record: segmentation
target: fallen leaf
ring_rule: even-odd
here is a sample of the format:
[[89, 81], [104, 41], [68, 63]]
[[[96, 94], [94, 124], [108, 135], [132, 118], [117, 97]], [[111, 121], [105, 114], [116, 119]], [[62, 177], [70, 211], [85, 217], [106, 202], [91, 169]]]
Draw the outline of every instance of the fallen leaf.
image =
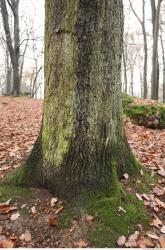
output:
[[7, 205], [9, 205], [12, 199], [11, 198], [4, 203]]
[[165, 177], [165, 170], [163, 169], [162, 169], [158, 171], [158, 174], [164, 177]]
[[137, 240], [139, 236], [139, 232], [137, 231], [135, 231], [134, 234], [130, 235], [128, 239], [125, 244], [126, 247], [131, 247], [132, 248], [137, 246]]
[[17, 210], [17, 207], [13, 207], [9, 205], [4, 204], [0, 204], [0, 213], [2, 214], [6, 214], [11, 212]]
[[142, 201], [143, 200], [141, 195], [137, 193], [136, 192], [136, 197], [140, 200]]
[[52, 198], [50, 204], [51, 202], [51, 207], [54, 207], [58, 200], [57, 198]]
[[34, 206], [32, 207], [31, 208], [31, 212], [34, 214], [36, 214], [36, 207]]
[[21, 209], [25, 208], [27, 205], [28, 204], [23, 204], [21, 207]]
[[87, 242], [81, 239], [82, 240], [78, 240], [80, 241], [74, 243], [76, 247], [77, 246], [79, 248], [86, 248], [88, 244]]
[[10, 218], [12, 221], [13, 221], [17, 220], [20, 216], [19, 212], [12, 214]]
[[142, 194], [142, 197], [147, 201], [149, 201], [150, 200], [147, 194]]
[[58, 214], [65, 208], [62, 206], [56, 210], [55, 213], [56, 214]]
[[160, 228], [160, 225], [162, 225], [162, 221], [155, 215], [154, 214], [155, 219], [153, 219], [153, 221], [149, 224], [152, 226], [156, 226], [154, 227]]
[[49, 217], [49, 225], [53, 226], [57, 226], [58, 222], [57, 223], [57, 218], [55, 217]]
[[165, 236], [163, 235], [162, 234], [159, 238], [159, 240], [161, 248], [165, 248]]
[[154, 244], [150, 239], [146, 238], [142, 238], [138, 240], [138, 246], [141, 248], [152, 247], [156, 246]]
[[148, 231], [147, 233], [146, 231], [146, 235], [151, 238], [154, 239], [159, 239], [159, 238], [156, 233]]
[[26, 240], [24, 241], [29, 242], [33, 239], [32, 238], [30, 231], [26, 230], [25, 233], [20, 236], [21, 241], [22, 240]]
[[94, 216], [90, 215], [86, 215], [85, 217], [85, 221], [88, 222], [90, 222], [94, 220], [96, 218]]
[[156, 203], [161, 207], [165, 209], [165, 203], [159, 200], [159, 199], [155, 197], [156, 198], [154, 198]]
[[163, 226], [160, 230], [161, 233], [165, 234], [165, 226]]
[[0, 242], [0, 247], [3, 248], [14, 248], [15, 244], [13, 241], [9, 240], [5, 240]]
[[124, 246], [124, 245], [126, 241], [126, 237], [124, 236], [120, 236], [117, 241], [117, 245], [120, 246]]
[[123, 177], [127, 180], [129, 179], [129, 175], [126, 173], [122, 175], [124, 176]]

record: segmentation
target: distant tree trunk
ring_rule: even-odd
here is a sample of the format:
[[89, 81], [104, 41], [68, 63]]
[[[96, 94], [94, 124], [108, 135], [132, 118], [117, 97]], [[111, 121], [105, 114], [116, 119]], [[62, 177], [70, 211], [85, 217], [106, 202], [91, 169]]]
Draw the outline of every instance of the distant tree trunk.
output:
[[163, 101], [165, 104], [165, 50], [163, 42], [163, 36], [162, 29], [159, 30], [161, 31], [160, 38], [162, 53], [163, 70]]
[[121, 92], [121, 66], [123, 31], [123, 6], [121, 0], [103, 0], [99, 1], [79, 0], [70, 1], [66, 0], [60, 1], [46, 0], [45, 55], [45, 93], [43, 122], [40, 135], [34, 147], [30, 157], [23, 168], [18, 172], [26, 178], [17, 178], [32, 185], [41, 185], [47, 187], [58, 195], [67, 196], [74, 196], [84, 191], [104, 189], [114, 191], [119, 190], [118, 179], [125, 171], [128, 173], [136, 172], [138, 166], [125, 138], [122, 115]]
[[132, 65], [131, 70], [131, 75], [130, 88], [130, 92], [131, 96], [134, 96], [134, 88], [133, 87], [134, 83], [133, 85], [134, 81], [134, 68]]
[[11, 94], [12, 82], [12, 70], [11, 66], [9, 53], [7, 47], [6, 50], [6, 94], [9, 95]]
[[123, 55], [122, 53], [123, 57], [123, 61], [124, 75], [124, 92], [127, 93], [128, 82], [127, 79], [127, 72], [126, 61], [125, 54], [125, 50], [123, 47]]
[[130, 6], [133, 12], [140, 24], [142, 28], [144, 44], [144, 58], [143, 75], [143, 98], [146, 99], [148, 94], [148, 89], [147, 76], [147, 72], [148, 56], [148, 50], [147, 37], [145, 23], [145, 0], [142, 1], [142, 20], [140, 19], [132, 5], [131, 1], [129, 0], [130, 4]]
[[153, 0], [151, 0], [152, 15], [153, 29], [153, 42], [152, 59], [152, 69], [151, 86], [151, 99], [153, 99], [158, 100], [159, 84], [159, 71], [158, 54], [158, 39], [159, 29], [159, 25], [160, 9], [162, 0], [158, 0], [157, 7], [156, 9], [155, 5], [155, 1]]
[[8, 13], [6, 4], [6, 0], [1, 0], [0, 3], [1, 10], [4, 27], [6, 39], [6, 43], [9, 51], [12, 65], [13, 71], [13, 85], [12, 94], [16, 96], [18, 96], [20, 93], [20, 85], [19, 66], [19, 58], [20, 54], [19, 43], [19, 13], [18, 15], [19, 0], [14, 0], [16, 1], [11, 0], [7, 0], [8, 3], [13, 13], [14, 19], [14, 45], [13, 45], [11, 36], [11, 32], [9, 26]]

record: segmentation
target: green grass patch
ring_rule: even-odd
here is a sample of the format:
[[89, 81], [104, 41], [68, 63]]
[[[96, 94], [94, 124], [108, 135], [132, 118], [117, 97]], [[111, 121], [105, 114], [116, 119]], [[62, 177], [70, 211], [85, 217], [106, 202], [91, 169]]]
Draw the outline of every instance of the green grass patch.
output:
[[[90, 204], [88, 209], [88, 213], [97, 217], [96, 222], [90, 226], [87, 235], [92, 247], [109, 247], [111, 248], [116, 247], [116, 242], [119, 236], [123, 235], [128, 236], [138, 229], [137, 225], [140, 224], [146, 229], [150, 219], [149, 215], [146, 211], [141, 201], [138, 201], [136, 197], [130, 194], [127, 194], [121, 198], [117, 197], [100, 197], [94, 196], [96, 197], [91, 198]], [[125, 212], [119, 210], [121, 206], [125, 211]]]
[[27, 201], [29, 199], [34, 197], [34, 193], [32, 193], [32, 191], [30, 189], [26, 188], [19, 187], [7, 185], [0, 185], [0, 202], [4, 202], [8, 200], [8, 199], [12, 199], [12, 201], [19, 199], [21, 199], [23, 201]]
[[127, 108], [129, 105], [133, 103], [133, 97], [132, 97], [125, 93], [123, 93], [122, 96], [122, 102], [123, 108]]
[[65, 229], [71, 226], [72, 222], [76, 219], [77, 219], [77, 215], [76, 215], [75, 211], [66, 208], [61, 214], [58, 220], [58, 225], [59, 229]]

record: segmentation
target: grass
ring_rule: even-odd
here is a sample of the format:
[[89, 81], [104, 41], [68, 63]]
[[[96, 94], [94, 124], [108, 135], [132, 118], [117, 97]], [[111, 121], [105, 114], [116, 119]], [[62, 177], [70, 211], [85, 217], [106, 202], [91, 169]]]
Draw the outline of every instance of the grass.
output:
[[34, 197], [34, 193], [32, 193], [32, 191], [30, 189], [26, 188], [18, 187], [11, 185], [4, 185], [0, 184], [0, 202], [4, 202], [10, 199], [12, 199], [14, 201], [18, 199], [21, 199], [22, 201], [26, 201], [31, 198]]
[[70, 209], [65, 208], [65, 209], [61, 214], [58, 220], [58, 228], [61, 229], [65, 229], [70, 227], [74, 219], [78, 218], [77, 217], [74, 211]]

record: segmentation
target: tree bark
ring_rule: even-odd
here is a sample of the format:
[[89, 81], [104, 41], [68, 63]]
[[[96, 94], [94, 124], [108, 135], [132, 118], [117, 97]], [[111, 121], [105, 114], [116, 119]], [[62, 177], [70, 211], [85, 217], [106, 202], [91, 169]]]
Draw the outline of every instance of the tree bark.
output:
[[20, 171], [25, 178], [20, 179], [31, 185], [41, 185], [47, 188], [53, 192], [64, 197], [75, 196], [86, 191], [109, 189], [114, 190], [118, 190], [118, 179], [124, 172], [131, 173], [137, 171], [138, 165], [127, 143], [124, 131], [122, 115], [121, 92], [121, 81], [120, 77], [121, 65], [123, 33], [123, 5], [121, 0], [95, 0], [91, 1], [87, 0], [62, 1], [46, 0], [45, 52], [45, 92], [43, 122], [39, 138], [33, 149], [30, 157]]
[[[151, 86], [151, 99], [153, 99], [158, 100], [159, 84], [159, 71], [158, 54], [158, 39], [159, 29], [159, 25], [160, 9], [162, 0], [158, 0], [157, 6], [156, 10], [152, 10], [152, 19], [154, 23], [153, 24], [153, 43], [152, 60], [152, 69]], [[153, 3], [151, 5], [152, 8], [154, 8]]]

